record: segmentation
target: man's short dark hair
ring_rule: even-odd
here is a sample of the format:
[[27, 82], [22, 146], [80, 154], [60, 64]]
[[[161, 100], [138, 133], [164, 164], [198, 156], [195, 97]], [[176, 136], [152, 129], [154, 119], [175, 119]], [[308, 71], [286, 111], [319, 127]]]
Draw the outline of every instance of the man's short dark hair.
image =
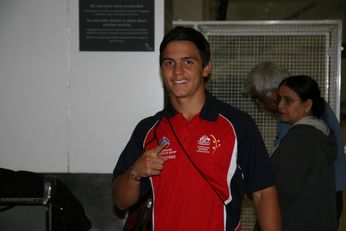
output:
[[210, 59], [210, 47], [209, 43], [203, 35], [202, 33], [190, 27], [176, 26], [176, 27], [169, 31], [164, 37], [161, 43], [160, 48], [160, 67], [162, 63], [162, 57], [163, 51], [170, 42], [177, 41], [189, 41], [195, 44], [198, 50], [202, 60], [202, 64], [204, 68], [209, 63]]

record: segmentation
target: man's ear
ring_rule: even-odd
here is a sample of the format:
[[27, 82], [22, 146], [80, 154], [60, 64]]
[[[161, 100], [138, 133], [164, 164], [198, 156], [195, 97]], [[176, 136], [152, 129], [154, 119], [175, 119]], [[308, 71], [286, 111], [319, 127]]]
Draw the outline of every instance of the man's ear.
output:
[[207, 65], [203, 68], [203, 77], [208, 77], [210, 73], [212, 66], [211, 61], [210, 60]]

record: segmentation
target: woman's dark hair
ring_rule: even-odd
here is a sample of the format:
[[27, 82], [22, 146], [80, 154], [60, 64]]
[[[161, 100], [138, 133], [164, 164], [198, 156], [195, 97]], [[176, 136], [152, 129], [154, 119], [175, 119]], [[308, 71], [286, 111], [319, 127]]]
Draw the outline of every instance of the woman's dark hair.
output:
[[169, 31], [164, 37], [160, 45], [160, 67], [161, 65], [163, 60], [162, 59], [162, 54], [168, 43], [175, 41], [180, 41], [184, 40], [189, 41], [195, 44], [198, 50], [202, 60], [202, 64], [204, 68], [209, 62], [210, 60], [210, 47], [209, 43], [203, 35], [202, 33], [190, 27], [176, 26], [176, 27]]
[[321, 95], [319, 87], [316, 81], [310, 77], [305, 75], [294, 75], [296, 76], [291, 76], [286, 78], [280, 83], [279, 87], [283, 86], [284, 85], [288, 87], [295, 92], [296, 92], [300, 99], [303, 101], [310, 99], [312, 100], [312, 106], [311, 110], [312, 114], [313, 115], [320, 118], [323, 113], [325, 105], [325, 101]]

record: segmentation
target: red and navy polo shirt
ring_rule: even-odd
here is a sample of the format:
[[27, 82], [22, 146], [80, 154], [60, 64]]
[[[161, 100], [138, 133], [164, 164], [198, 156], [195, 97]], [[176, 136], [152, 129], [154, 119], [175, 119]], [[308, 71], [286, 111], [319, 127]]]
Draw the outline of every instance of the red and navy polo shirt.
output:
[[160, 175], [149, 178], [141, 182], [141, 192], [152, 191], [154, 201], [153, 214], [153, 230], [157, 231], [178, 230], [208, 230], [219, 231], [240, 230], [241, 224], [240, 213], [242, 200], [245, 193], [251, 193], [270, 186], [274, 184], [269, 158], [262, 138], [254, 122], [248, 114], [217, 99], [206, 91], [206, 101], [200, 113], [188, 122], [181, 113], [176, 112], [172, 105], [168, 105], [164, 110], [151, 117], [142, 120], [136, 127], [128, 143], [120, 156], [113, 173], [114, 177], [118, 176], [128, 169], [131, 164], [146, 150], [152, 149], [160, 143], [164, 142], [169, 145], [159, 154], [168, 158]]

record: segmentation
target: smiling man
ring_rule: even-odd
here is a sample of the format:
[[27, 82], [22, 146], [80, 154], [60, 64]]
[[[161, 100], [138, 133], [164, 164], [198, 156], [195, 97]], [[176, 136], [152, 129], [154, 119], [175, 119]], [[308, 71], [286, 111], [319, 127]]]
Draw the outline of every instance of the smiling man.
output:
[[210, 52], [209, 44], [202, 34], [194, 29], [179, 26], [174, 28], [166, 34], [160, 46], [160, 65], [164, 84], [170, 97], [167, 107], [153, 116], [143, 119], [136, 127], [128, 143], [120, 156], [113, 173], [113, 203], [120, 208], [127, 208], [133, 205], [144, 195], [148, 192], [152, 192], [154, 203], [152, 216], [153, 230], [160, 231], [180, 230], [197, 231], [203, 230], [220, 231], [241, 230], [241, 221], [240, 217], [241, 205], [245, 193], [252, 195], [262, 231], [281, 231], [281, 218], [278, 205], [277, 195], [269, 160], [264, 143], [256, 125], [249, 115], [217, 99], [205, 89], [205, 79], [209, 77], [211, 69]]

